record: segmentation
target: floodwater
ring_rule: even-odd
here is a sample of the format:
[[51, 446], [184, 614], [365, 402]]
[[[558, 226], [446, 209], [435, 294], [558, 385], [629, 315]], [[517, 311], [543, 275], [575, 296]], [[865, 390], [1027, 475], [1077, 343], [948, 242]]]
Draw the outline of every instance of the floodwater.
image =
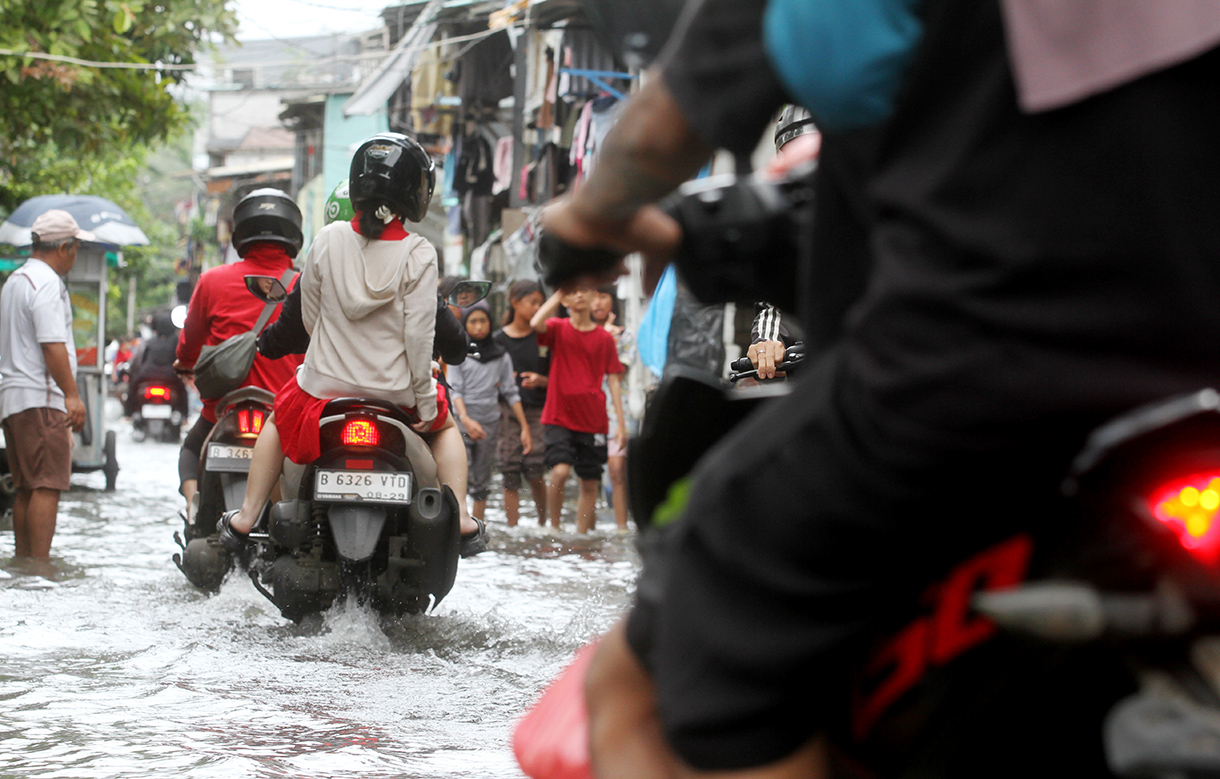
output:
[[520, 527], [508, 529], [498, 506], [489, 506], [490, 551], [461, 563], [455, 588], [431, 614], [385, 621], [357, 604], [336, 604], [318, 625], [300, 626], [282, 618], [243, 575], [232, 576], [214, 597], [193, 589], [171, 561], [173, 531], [179, 528], [175, 445], [132, 442], [127, 424], [117, 419], [120, 471], [117, 491], [106, 494], [101, 472], [73, 476], [73, 489], [63, 495], [53, 552], [57, 575], [44, 579], [13, 564], [13, 535], [7, 526], [0, 536], [0, 777], [79, 778], [154, 776], [199, 777], [521, 777], [509, 746], [515, 723], [582, 644], [610, 626], [628, 605], [638, 567], [631, 536], [618, 536], [608, 512], [599, 510], [598, 532], [586, 537], [542, 531], [528, 507]]

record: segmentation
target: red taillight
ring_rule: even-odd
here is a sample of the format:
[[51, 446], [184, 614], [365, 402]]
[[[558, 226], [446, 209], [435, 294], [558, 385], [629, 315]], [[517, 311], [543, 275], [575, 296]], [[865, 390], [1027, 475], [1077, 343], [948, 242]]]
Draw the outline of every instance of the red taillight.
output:
[[379, 432], [374, 422], [366, 419], [354, 419], [346, 422], [341, 435], [341, 440], [344, 445], [365, 446], [376, 446], [380, 440]]
[[146, 400], [161, 399], [169, 399], [170, 395], [170, 391], [168, 387], [152, 386], [144, 387], [144, 397]]
[[1168, 483], [1153, 494], [1149, 503], [1153, 516], [1173, 530], [1182, 546], [1197, 557], [1209, 561], [1215, 560], [1220, 552], [1220, 524], [1217, 520], [1217, 514], [1220, 509], [1220, 471], [1211, 471], [1194, 475]]
[[243, 437], [257, 437], [261, 431], [264, 421], [264, 411], [257, 409], [244, 409], [238, 411], [238, 422], [239, 434]]

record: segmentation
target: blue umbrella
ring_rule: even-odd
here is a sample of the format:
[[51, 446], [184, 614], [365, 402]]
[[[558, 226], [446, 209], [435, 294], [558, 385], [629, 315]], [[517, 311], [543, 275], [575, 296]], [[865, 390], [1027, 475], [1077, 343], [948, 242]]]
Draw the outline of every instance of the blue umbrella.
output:
[[13, 211], [0, 226], [0, 242], [17, 246], [25, 246], [32, 243], [31, 227], [37, 217], [49, 210], [60, 209], [72, 215], [82, 229], [94, 233], [98, 241], [118, 246], [129, 245], [147, 245], [151, 242], [128, 214], [110, 200], [98, 196], [61, 194], [37, 196], [26, 201]]

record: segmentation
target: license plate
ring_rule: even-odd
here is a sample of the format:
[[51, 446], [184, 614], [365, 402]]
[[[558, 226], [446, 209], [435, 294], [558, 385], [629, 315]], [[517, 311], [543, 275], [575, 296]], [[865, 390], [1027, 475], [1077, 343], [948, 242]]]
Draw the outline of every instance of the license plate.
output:
[[169, 419], [172, 414], [172, 407], [168, 405], [153, 405], [144, 405], [141, 410], [141, 416], [145, 419]]
[[207, 455], [209, 459], [237, 459], [250, 460], [252, 457], [253, 447], [238, 446], [214, 443], [209, 445], [208, 451]]
[[315, 476], [314, 499], [335, 502], [364, 502], [406, 504], [410, 503], [412, 494], [412, 477], [411, 473], [358, 471], [318, 470]]

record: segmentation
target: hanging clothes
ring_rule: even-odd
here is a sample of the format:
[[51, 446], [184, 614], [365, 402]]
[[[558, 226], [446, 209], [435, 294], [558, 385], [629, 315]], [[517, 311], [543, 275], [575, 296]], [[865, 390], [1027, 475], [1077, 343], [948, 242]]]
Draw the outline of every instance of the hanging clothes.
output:
[[460, 194], [472, 193], [487, 196], [491, 195], [495, 178], [491, 145], [483, 135], [475, 131], [470, 134], [463, 136], [455, 172], [454, 191]]
[[582, 169], [582, 175], [587, 176], [591, 173], [602, 145], [606, 136], [622, 111], [623, 102], [611, 95], [606, 95], [597, 98], [590, 102], [590, 108], [589, 125], [585, 140], [585, 148]]
[[494, 181], [491, 194], [495, 195], [507, 190], [511, 184], [514, 141], [510, 135], [497, 139], [493, 156], [493, 166]]
[[496, 106], [503, 98], [513, 95], [512, 67], [514, 60], [514, 53], [506, 31], [499, 31], [478, 42], [458, 60], [450, 77], [457, 81], [457, 92], [464, 106]]

